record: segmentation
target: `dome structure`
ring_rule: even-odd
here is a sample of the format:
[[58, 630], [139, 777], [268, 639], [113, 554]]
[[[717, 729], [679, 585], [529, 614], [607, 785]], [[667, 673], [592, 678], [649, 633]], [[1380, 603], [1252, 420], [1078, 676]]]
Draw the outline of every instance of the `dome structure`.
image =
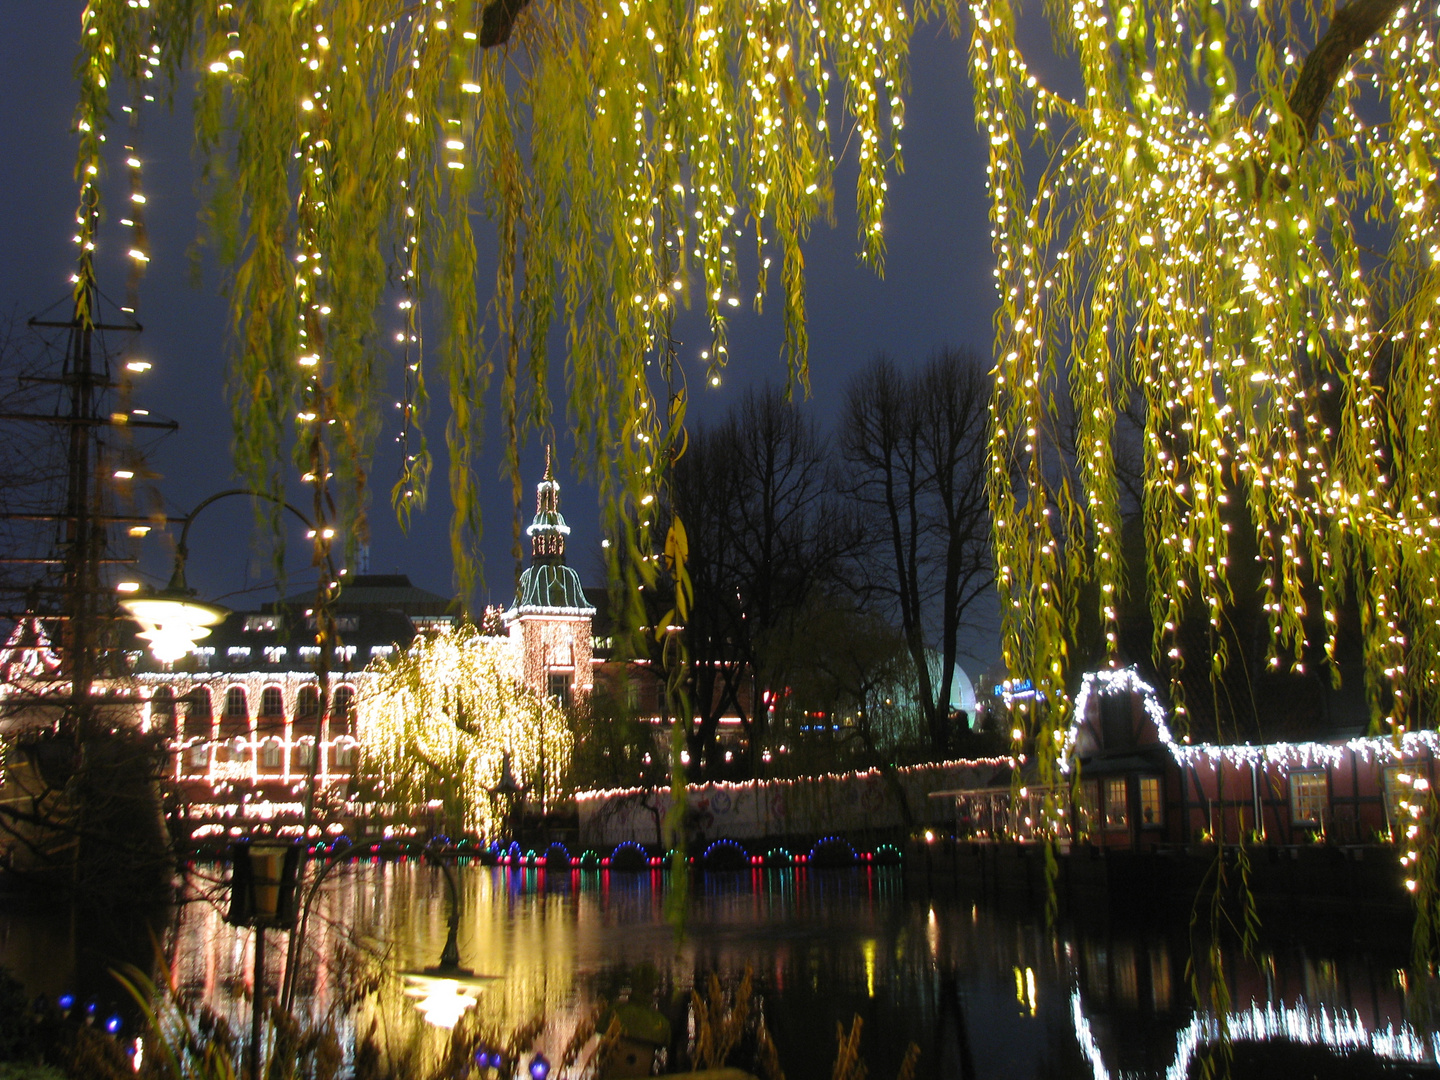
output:
[[522, 572], [513, 609], [516, 615], [593, 615], [595, 609], [586, 598], [578, 573], [565, 563], [565, 539], [570, 531], [559, 509], [560, 486], [553, 477], [548, 449], [544, 478], [537, 486], [537, 512], [527, 531], [532, 543], [532, 563]]

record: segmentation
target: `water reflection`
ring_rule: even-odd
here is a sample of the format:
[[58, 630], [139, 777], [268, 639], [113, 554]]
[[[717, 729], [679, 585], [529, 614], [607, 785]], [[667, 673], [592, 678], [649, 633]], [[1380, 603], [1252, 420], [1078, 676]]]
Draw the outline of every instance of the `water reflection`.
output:
[[[706, 877], [697, 882], [684, 938], [664, 922], [664, 875], [577, 871], [562, 874], [461, 865], [461, 961], [478, 972], [503, 976], [481, 990], [475, 1012], [492, 1028], [508, 1032], [540, 1012], [551, 1020], [541, 1047], [552, 1057], [597, 998], [622, 993], [636, 964], [654, 964], [663, 993], [684, 992], [712, 971], [733, 980], [751, 966], [785, 1070], [792, 1080], [829, 1077], [837, 1024], [860, 1014], [872, 1077], [891, 1076], [912, 1039], [922, 1047], [921, 1076], [974, 1080], [1000, 1078], [1186, 1077], [1219, 1035], [1221, 1018], [1192, 1006], [1186, 975], [1186, 926], [1121, 924], [1047, 929], [1039, 915], [907, 891], [899, 872], [775, 870]], [[1322, 1048], [1333, 1056], [1358, 1053], [1438, 1074], [1436, 1028], [1411, 1016], [1418, 999], [1401, 971], [1406, 942], [1363, 939], [1292, 924], [1273, 928], [1256, 965], [1232, 964], [1231, 1009], [1223, 1019], [1236, 1043]], [[358, 1003], [345, 996], [357, 977], [378, 964], [391, 972], [435, 964], [446, 938], [446, 886], [440, 872], [425, 864], [375, 862], [341, 867], [327, 880], [312, 915], [311, 947], [301, 959], [298, 985], [302, 1009], [312, 1017], [332, 1017], [347, 1044], [372, 1027], [386, 1039], [430, 1038], [396, 984]], [[228, 927], [212, 903], [186, 905], [168, 940], [171, 973], [182, 991], [243, 1025], [251, 978], [252, 934]], [[270, 987], [280, 985], [285, 950], [268, 950]], [[4, 949], [8, 965], [24, 961], [13, 930]], [[1238, 1055], [1236, 1077], [1249, 1075]]]

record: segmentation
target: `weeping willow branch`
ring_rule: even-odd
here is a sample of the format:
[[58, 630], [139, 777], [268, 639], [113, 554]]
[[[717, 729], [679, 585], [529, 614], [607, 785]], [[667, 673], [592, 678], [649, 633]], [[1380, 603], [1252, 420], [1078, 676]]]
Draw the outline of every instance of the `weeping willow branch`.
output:
[[468, 623], [449, 634], [417, 638], [406, 650], [372, 668], [377, 676], [357, 700], [358, 733], [364, 748], [361, 769], [379, 800], [401, 814], [439, 802], [451, 827], [494, 837], [503, 827], [504, 808], [492, 805], [491, 792], [500, 780], [507, 757], [521, 787], [558, 793], [573, 755], [573, 733], [558, 704], [521, 685], [517, 653], [508, 638], [487, 636]]
[[[1440, 436], [1433, 419], [1440, 388], [1440, 277], [1433, 269], [1440, 231], [1433, 191], [1440, 159], [1440, 73], [1432, 13], [1381, 0], [1297, 7], [1280, 1], [1131, 0], [1119, 5], [1087, 0], [1046, 11], [1078, 92], [1051, 88], [1019, 44], [1016, 7], [1006, 0], [975, 0], [971, 49], [978, 121], [989, 137], [989, 182], [1000, 294], [990, 476], [1006, 663], [1031, 678], [1050, 707], [1026, 717], [1016, 741], [1035, 747], [1045, 776], [1071, 709], [1067, 681], [1082, 621], [1100, 625], [1109, 659], [1117, 660], [1119, 608], [1126, 586], [1114, 445], [1119, 415], [1138, 401], [1143, 418], [1145, 574], [1156, 663], [1168, 675], [1179, 727], [1187, 723], [1182, 674], [1194, 662], [1218, 679], [1231, 661], [1223, 631], [1237, 602], [1263, 603], [1270, 671], [1288, 674], [1335, 666], [1343, 625], [1357, 621], [1373, 723], [1396, 734], [1432, 719], [1440, 699]], [[1214, 651], [1187, 657], [1181, 627], [1208, 623]], [[1237, 595], [1237, 559], [1258, 567], [1258, 598]], [[1073, 416], [1073, 443], [1054, 437]], [[1276, 182], [1256, 187], [1267, 168]]]
[[1304, 144], [1308, 145], [1315, 136], [1323, 110], [1341, 76], [1355, 54], [1390, 21], [1401, 4], [1401, 0], [1355, 0], [1334, 12], [1327, 30], [1307, 56], [1288, 98], [1288, 104], [1302, 131]]
[[[883, 265], [888, 176], [899, 167], [910, 32], [918, 19], [956, 13], [953, 0], [693, 0], [332, 0], [242, 4], [224, 0], [92, 0], [82, 20], [81, 105], [82, 250], [89, 254], [113, 72], [168, 86], [183, 69], [197, 73], [196, 139], [209, 241], [223, 262], [231, 304], [231, 382], [237, 464], [250, 485], [279, 491], [291, 462], [316, 485], [334, 481], [338, 527], [349, 544], [363, 534], [369, 468], [395, 369], [404, 368], [400, 421], [404, 459], [391, 496], [402, 524], [426, 499], [432, 452], [425, 440], [428, 363], [447, 383], [452, 545], [463, 599], [477, 582], [480, 521], [476, 467], [484, 430], [483, 402], [498, 368], [509, 473], [518, 492], [518, 440], [552, 422], [550, 340], [563, 341], [568, 420], [584, 467], [598, 480], [618, 533], [667, 468], [665, 380], [652, 361], [677, 306], [703, 307], [710, 338], [684, 360], [713, 374], [727, 362], [726, 318], [744, 303], [762, 304], [777, 260], [791, 378], [808, 386], [802, 245], [817, 214], [829, 214], [834, 200], [832, 132], [858, 149], [855, 196], [861, 253], [877, 269]], [[496, 224], [498, 274], [489, 289], [475, 276], [485, 252], [472, 222], [481, 213]], [[753, 270], [740, 263], [742, 244], [754, 252]], [[439, 350], [421, 348], [426, 325]]]

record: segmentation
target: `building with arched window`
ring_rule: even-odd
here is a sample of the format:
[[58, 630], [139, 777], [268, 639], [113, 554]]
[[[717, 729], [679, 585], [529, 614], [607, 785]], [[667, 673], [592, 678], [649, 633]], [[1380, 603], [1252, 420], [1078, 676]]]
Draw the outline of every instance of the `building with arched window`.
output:
[[[317, 827], [337, 832], [347, 813], [351, 778], [359, 757], [355, 703], [369, 676], [365, 668], [407, 646], [418, 633], [444, 633], [457, 622], [449, 599], [414, 586], [404, 574], [344, 576], [334, 612], [338, 640], [330, 648], [327, 695], [318, 682], [313, 593], [299, 592], [255, 612], [234, 611], [183, 659], [171, 664], [156, 663], [138, 640], [129, 654], [142, 694], [141, 724], [163, 730], [172, 744], [171, 774], [180, 798], [178, 813], [196, 837], [241, 833], [260, 820], [292, 829], [308, 819]], [[534, 558], [521, 579], [514, 603], [493, 624], [521, 655], [516, 666], [527, 685], [573, 704], [583, 703], [593, 688], [592, 620], [595, 613], [576, 572], [565, 563], [565, 539], [569, 531], [559, 511], [559, 488], [548, 466], [537, 490], [537, 513], [529, 530]]]

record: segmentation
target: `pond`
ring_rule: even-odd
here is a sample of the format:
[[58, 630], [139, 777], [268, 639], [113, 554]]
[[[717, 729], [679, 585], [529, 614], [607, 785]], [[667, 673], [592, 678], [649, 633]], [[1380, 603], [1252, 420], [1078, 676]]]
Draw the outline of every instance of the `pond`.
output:
[[[546, 877], [544, 870], [458, 865], [461, 961], [479, 973], [500, 976], [481, 991], [475, 1009], [492, 1026], [509, 1031], [539, 1013], [550, 1019], [540, 1045], [554, 1057], [593, 1001], [625, 990], [638, 964], [654, 965], [662, 991], [684, 991], [713, 972], [733, 983], [749, 967], [787, 1078], [830, 1078], [838, 1025], [862, 1017], [864, 1055], [876, 1080], [893, 1077], [910, 1042], [922, 1049], [917, 1077], [1010, 1078], [1184, 1077], [1217, 1035], [1217, 1013], [1193, 1007], [1185, 972], [1189, 952], [1184, 921], [1099, 920], [1047, 929], [1041, 913], [928, 895], [894, 869], [772, 870], [706, 875], [695, 882], [682, 937], [665, 921], [665, 874], [578, 871]], [[1227, 1023], [1236, 1041], [1235, 1076], [1270, 1076], [1304, 1067], [1307, 1075], [1438, 1075], [1436, 1026], [1422, 1018], [1422, 996], [1406, 977], [1404, 927], [1271, 921], [1253, 964], [1233, 958]], [[438, 869], [411, 861], [350, 863], [330, 875], [316, 904], [309, 953], [299, 967], [301, 1006], [311, 1016], [335, 1015], [345, 1040], [372, 1026], [391, 1033], [420, 1025], [408, 1000], [392, 991], [345, 1009], [347, 974], [375, 961], [392, 970], [418, 969], [438, 961], [446, 932], [446, 883]], [[226, 926], [219, 905], [201, 900], [184, 906], [164, 936], [167, 964], [182, 992], [245, 1025], [253, 934]], [[63, 980], [96, 977], [76, 939], [85, 929], [26, 915], [0, 917], [3, 962], [40, 993], [60, 993]], [[285, 949], [268, 949], [270, 986], [278, 985]], [[219, 890], [196, 880], [193, 894]]]

